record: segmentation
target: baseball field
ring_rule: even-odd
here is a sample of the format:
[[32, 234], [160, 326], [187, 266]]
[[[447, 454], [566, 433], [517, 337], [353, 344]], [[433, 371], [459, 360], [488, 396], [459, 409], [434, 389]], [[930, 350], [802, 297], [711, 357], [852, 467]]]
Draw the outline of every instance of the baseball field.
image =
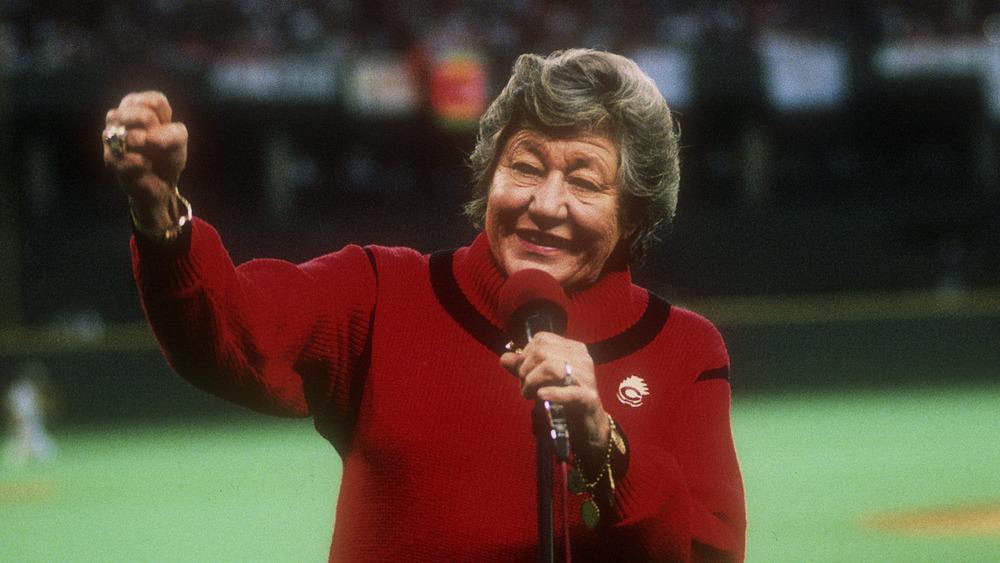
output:
[[[733, 407], [734, 425], [745, 476], [749, 512], [748, 561], [771, 562], [945, 561], [984, 562], [1000, 560], [1000, 447], [1000, 385], [937, 387], [904, 392], [795, 394], [737, 400]], [[331, 447], [312, 431], [308, 422], [249, 417], [245, 419], [152, 423], [136, 426], [92, 426], [57, 432], [60, 455], [52, 466], [0, 472], [0, 560], [14, 562], [61, 561], [324, 561], [332, 525], [340, 465]]]
[[[913, 315], [897, 314], [906, 307], [896, 302], [893, 315], [858, 313], [853, 319], [814, 309], [820, 320], [800, 317], [791, 322], [773, 322], [765, 315], [739, 314], [743, 321], [726, 318], [722, 309], [710, 313], [720, 320], [734, 363], [733, 427], [744, 475], [749, 519], [747, 562], [1000, 562], [1000, 381], [996, 376], [1000, 315], [979, 303], [961, 314], [936, 315], [925, 306]], [[325, 560], [334, 516], [341, 464], [332, 448], [312, 430], [310, 421], [276, 419], [222, 409], [224, 416], [143, 416], [55, 426], [59, 455], [52, 464], [19, 469], [0, 466], [0, 561], [190, 562], [247, 561], [316, 562]], [[145, 356], [130, 363], [112, 350], [124, 374], [82, 401], [107, 410], [115, 394], [172, 396], [172, 408], [204, 397], [169, 374], [134, 375], [152, 362]], [[84, 397], [87, 386], [68, 387], [71, 397]], [[775, 303], [762, 309], [789, 318]], [[812, 306], [799, 302], [794, 311], [808, 312]], [[107, 355], [94, 360], [110, 366]]]

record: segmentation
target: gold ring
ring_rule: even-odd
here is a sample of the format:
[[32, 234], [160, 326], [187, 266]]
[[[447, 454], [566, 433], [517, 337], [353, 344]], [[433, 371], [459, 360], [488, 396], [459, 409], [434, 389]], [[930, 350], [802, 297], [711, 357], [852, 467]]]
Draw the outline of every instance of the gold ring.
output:
[[115, 158], [121, 158], [127, 150], [127, 131], [125, 127], [121, 126], [117, 126], [109, 129], [105, 139], [109, 149]]

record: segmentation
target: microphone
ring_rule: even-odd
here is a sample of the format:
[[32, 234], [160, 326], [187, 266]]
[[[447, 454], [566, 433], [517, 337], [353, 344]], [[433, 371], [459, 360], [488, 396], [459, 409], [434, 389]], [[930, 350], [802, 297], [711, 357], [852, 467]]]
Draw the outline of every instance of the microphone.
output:
[[[498, 297], [498, 315], [505, 330], [518, 348], [523, 348], [538, 332], [549, 332], [560, 335], [566, 331], [568, 298], [558, 281], [548, 273], [537, 269], [526, 269], [514, 273], [500, 289]], [[555, 458], [561, 462], [569, 462], [569, 436], [563, 405], [546, 401], [536, 401], [536, 408], [544, 412], [547, 425], [536, 418], [536, 434], [547, 433], [553, 441]]]

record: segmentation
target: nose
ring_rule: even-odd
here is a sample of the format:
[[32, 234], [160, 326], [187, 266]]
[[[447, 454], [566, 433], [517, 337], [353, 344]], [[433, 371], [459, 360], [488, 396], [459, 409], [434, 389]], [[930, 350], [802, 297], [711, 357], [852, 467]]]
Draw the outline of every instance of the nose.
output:
[[567, 197], [567, 187], [563, 175], [559, 172], [551, 172], [533, 190], [528, 209], [529, 215], [538, 227], [550, 226], [564, 221], [568, 218], [569, 212]]

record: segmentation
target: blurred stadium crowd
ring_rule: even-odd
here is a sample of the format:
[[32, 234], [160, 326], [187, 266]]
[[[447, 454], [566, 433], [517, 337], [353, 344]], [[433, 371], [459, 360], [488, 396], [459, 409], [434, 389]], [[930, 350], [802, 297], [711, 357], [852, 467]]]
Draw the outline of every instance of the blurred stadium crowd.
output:
[[615, 51], [628, 51], [647, 44], [696, 44], [704, 42], [754, 42], [766, 33], [778, 30], [812, 38], [832, 39], [848, 44], [874, 44], [903, 40], [982, 36], [984, 20], [998, 8], [996, 1], [968, 0], [937, 2], [930, 0], [854, 0], [846, 2], [757, 0], [711, 2], [636, 0], [512, 0], [508, 2], [441, 0], [418, 2], [407, 0], [159, 0], [149, 2], [48, 0], [5, 0], [0, 7], [0, 66], [7, 69], [55, 69], [125, 57], [174, 65], [201, 65], [225, 58], [250, 58], [309, 53], [341, 54], [349, 51], [404, 50], [419, 46], [459, 45], [480, 50], [501, 63], [524, 51], [545, 52], [570, 45], [600, 45]]
[[674, 227], [636, 276], [669, 297], [996, 286], [1000, 262], [1000, 2], [983, 0], [803, 1], [489, 0], [156, 0], [152, 1], [0, 0], [0, 204], [0, 262], [16, 265], [0, 276], [5, 298], [0, 324], [141, 319], [129, 277], [127, 212], [101, 162], [97, 139], [105, 110], [129, 90], [154, 87], [168, 93], [193, 136], [184, 189], [199, 214], [222, 229], [237, 261], [261, 255], [303, 259], [348, 243], [406, 244], [425, 251], [468, 243], [472, 233], [459, 214], [467, 192], [463, 158], [472, 145], [474, 120], [503, 83], [516, 55], [575, 46], [601, 47], [632, 56], [651, 74], [678, 115], [684, 133], [681, 209]]

